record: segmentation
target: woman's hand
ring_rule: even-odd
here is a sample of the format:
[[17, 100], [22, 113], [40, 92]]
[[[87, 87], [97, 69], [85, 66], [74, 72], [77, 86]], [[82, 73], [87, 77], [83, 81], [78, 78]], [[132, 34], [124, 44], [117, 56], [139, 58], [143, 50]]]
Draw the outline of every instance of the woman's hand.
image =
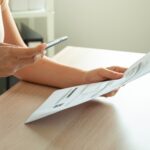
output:
[[[117, 79], [122, 78], [124, 73], [126, 70], [127, 69], [123, 67], [113, 66], [112, 67], [104, 68], [97, 69], [90, 71], [89, 70], [86, 74], [85, 81], [87, 83], [93, 83], [102, 81], [113, 80]], [[117, 93], [118, 89], [116, 90], [111, 92], [104, 95], [102, 96], [108, 97], [113, 96]]]
[[43, 52], [46, 46], [46, 44], [42, 44], [34, 48], [26, 48], [13, 45], [4, 43], [1, 43], [0, 46], [0, 77], [4, 77], [12, 75], [17, 71], [22, 68], [28, 66], [26, 65], [30, 65], [34, 63], [38, 60], [43, 57], [44, 52]]

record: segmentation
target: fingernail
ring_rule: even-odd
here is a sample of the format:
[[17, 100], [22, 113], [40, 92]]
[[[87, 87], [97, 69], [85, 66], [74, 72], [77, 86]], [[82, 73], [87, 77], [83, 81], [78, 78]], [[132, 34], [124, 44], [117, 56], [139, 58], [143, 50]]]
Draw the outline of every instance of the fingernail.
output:
[[43, 51], [47, 46], [47, 44], [46, 43], [42, 43], [42, 45]]
[[39, 50], [41, 53], [44, 49], [45, 51], [46, 45], [47, 47], [46, 43], [42, 43], [41, 45], [38, 45]]

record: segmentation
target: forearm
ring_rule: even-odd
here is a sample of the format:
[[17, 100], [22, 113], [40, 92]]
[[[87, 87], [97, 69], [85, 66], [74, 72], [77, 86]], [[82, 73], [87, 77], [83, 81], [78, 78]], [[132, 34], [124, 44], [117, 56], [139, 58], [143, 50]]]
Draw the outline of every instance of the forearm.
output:
[[64, 64], [59, 64], [53, 61], [46, 57], [45, 56], [42, 60], [31, 66], [25, 68], [17, 72], [16, 72], [15, 76], [23, 80], [35, 83], [57, 87], [61, 88], [68, 87], [76, 85], [84, 84], [85, 83], [85, 79], [86, 71], [71, 67], [63, 65]]
[[5, 34], [4, 38], [4, 42], [7, 43], [16, 45], [26, 47], [25, 43], [23, 41], [17, 28], [14, 20], [11, 13], [10, 14], [10, 10], [8, 6], [6, 8], [2, 13], [3, 18], [4, 30]]

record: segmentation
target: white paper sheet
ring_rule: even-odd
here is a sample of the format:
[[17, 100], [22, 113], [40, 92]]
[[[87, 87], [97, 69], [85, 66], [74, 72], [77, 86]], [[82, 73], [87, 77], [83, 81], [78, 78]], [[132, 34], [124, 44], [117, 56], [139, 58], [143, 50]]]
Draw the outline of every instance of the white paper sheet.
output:
[[150, 53], [147, 54], [135, 63], [130, 67], [128, 69], [125, 73], [123, 78], [116, 80], [107, 81], [96, 83], [82, 85], [68, 88], [57, 90], [51, 95], [50, 96], [36, 111], [27, 119], [26, 123], [28, 123], [42, 118], [47, 116], [58, 112], [75, 106], [86, 102], [96, 98], [114, 90], [115, 90], [132, 81], [150, 72]]

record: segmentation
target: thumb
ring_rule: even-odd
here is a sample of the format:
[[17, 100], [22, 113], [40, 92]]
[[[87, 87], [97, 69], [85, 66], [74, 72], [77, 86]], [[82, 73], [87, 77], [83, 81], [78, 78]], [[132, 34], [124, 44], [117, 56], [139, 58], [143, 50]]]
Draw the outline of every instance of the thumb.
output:
[[85, 79], [86, 83], [90, 83], [99, 82], [107, 80], [113, 80], [118, 79], [122, 77], [123, 77], [123, 73], [121, 73], [111, 70], [103, 68], [98, 68], [100, 69], [91, 70], [93, 71], [88, 71], [85, 77]]
[[31, 48], [28, 48], [24, 47], [26, 48], [22, 47], [14, 47], [12, 48], [13, 50], [14, 55], [16, 55], [21, 58], [24, 57], [22, 58], [31, 57], [38, 54], [42, 53], [45, 48], [46, 48], [46, 44], [44, 43], [42, 44], [41, 44], [35, 47]]
[[40, 51], [40, 49], [42, 53], [43, 49], [44, 51], [47, 46], [47, 44], [45, 43], [43, 43], [39, 45], [34, 48]]
[[112, 70], [106, 69], [100, 69], [99, 71], [99, 75], [103, 77], [105, 81], [106, 79], [109, 80], [112, 79], [110, 80], [118, 79], [123, 77], [123, 73], [117, 72]]

